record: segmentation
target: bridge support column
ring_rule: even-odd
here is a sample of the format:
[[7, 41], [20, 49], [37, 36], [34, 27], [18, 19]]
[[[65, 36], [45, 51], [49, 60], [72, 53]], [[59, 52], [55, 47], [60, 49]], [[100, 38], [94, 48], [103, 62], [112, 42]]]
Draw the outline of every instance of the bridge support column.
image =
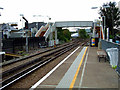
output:
[[54, 44], [53, 35], [52, 31], [49, 36], [49, 46], [53, 46]]
[[[55, 25], [50, 26], [50, 33], [49, 33], [49, 46], [53, 46], [59, 44], [59, 40], [57, 39], [57, 28], [55, 27]], [[54, 33], [54, 39], [53, 39], [53, 33]], [[54, 40], [55, 39], [55, 40]]]
[[55, 27], [55, 44], [59, 44], [59, 40], [57, 38], [57, 29]]

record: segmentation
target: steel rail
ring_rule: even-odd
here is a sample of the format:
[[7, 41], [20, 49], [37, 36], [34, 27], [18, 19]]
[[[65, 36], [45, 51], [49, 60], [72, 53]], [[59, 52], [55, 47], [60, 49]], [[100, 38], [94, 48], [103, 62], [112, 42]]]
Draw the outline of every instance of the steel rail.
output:
[[75, 42], [77, 41], [72, 41], [72, 42], [63, 44], [56, 47], [51, 48], [51, 49], [40, 52], [37, 53], [32, 55], [21, 58], [19, 58], [15, 60], [5, 64], [1, 65], [0, 66], [3, 66], [1, 67], [15, 63], [19, 61], [23, 61], [24, 60], [35, 56], [41, 54], [48, 52], [61, 47], [62, 46], [66, 46], [73, 42]]
[[66, 46], [55, 51], [42, 56], [35, 59], [29, 62], [24, 63], [24, 64], [14, 67], [6, 71], [2, 72], [2, 77], [9, 75], [11, 74], [9, 73], [12, 73], [18, 70], [20, 70], [20, 69], [25, 67], [31, 64], [33, 64], [40, 61], [42, 58], [47, 57], [62, 50], [68, 47], [68, 46], [72, 46], [72, 44], [68, 45], [66, 45]]

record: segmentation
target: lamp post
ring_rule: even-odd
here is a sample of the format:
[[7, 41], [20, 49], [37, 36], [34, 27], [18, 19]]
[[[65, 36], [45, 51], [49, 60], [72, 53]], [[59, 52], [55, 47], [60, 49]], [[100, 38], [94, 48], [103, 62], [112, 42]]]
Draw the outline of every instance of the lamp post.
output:
[[[1, 26], [0, 28], [1, 32], [0, 39], [1, 37], [0, 41], [1, 40], [0, 46], [1, 48], [0, 48], [2, 52], [2, 47], [3, 45], [2, 41], [3, 37], [3, 31]], [[1, 7], [0, 7], [1, 10], [5, 9]], [[1, 15], [0, 14], [0, 16], [1, 16]]]
[[[94, 23], [93, 34], [92, 36], [95, 37], [95, 29], [96, 23], [95, 25], [96, 21], [95, 21]], [[91, 7], [91, 9], [95, 9], [94, 10], [99, 8], [97, 7]]]
[[100, 39], [98, 43], [98, 49], [102, 49], [101, 38], [101, 33], [102, 29], [101, 31], [102, 27], [101, 22], [101, 16], [100, 18]]
[[20, 21], [22, 21], [22, 31], [23, 29], [23, 21], [22, 17], [24, 17], [24, 14], [20, 14], [21, 18]]
[[[101, 46], [101, 31], [102, 27], [101, 20], [100, 18], [100, 39], [98, 43], [98, 49], [99, 49], [103, 48]], [[102, 17], [104, 18], [104, 22], [103, 20], [104, 24], [103, 26], [104, 26], [103, 28], [104, 30], [103, 33], [105, 31], [105, 27], [106, 23], [105, 25], [105, 20], [106, 18], [104, 14], [103, 15]], [[111, 7], [109, 6], [105, 6], [102, 8], [106, 8], [104, 9]], [[100, 7], [98, 7], [93, 7], [90, 9], [96, 9]], [[102, 36], [104, 37], [104, 35]], [[104, 39], [105, 38], [103, 38], [103, 39]]]
[[[99, 49], [103, 48], [101, 46], [101, 26], [102, 28], [101, 21], [101, 17], [100, 20], [100, 39], [98, 43], [98, 49]], [[97, 9], [99, 7], [93, 7], [90, 9]], [[93, 30], [95, 34], [95, 25], [94, 27], [94, 30]]]
[[[105, 33], [105, 30], [106, 30], [106, 16], [102, 13], [103, 16], [102, 16], [104, 21], [103, 22], [105, 23], [103, 24], [103, 30], [104, 30], [104, 33]], [[109, 8], [110, 6], [108, 5], [107, 6], [103, 6], [104, 9], [105, 9], [106, 12], [106, 8]], [[104, 37], [106, 37], [106, 34], [104, 34], [105, 36]], [[109, 37], [108, 35], [107, 37]], [[104, 38], [105, 40], [106, 38]], [[107, 38], [108, 39], [108, 38]]]
[[[1, 30], [2, 27], [0, 27], [0, 48], [0, 52], [2, 52], [3, 42], [2, 44], [3, 34], [3, 30]], [[0, 58], [0, 63], [2, 63], [3, 57], [1, 53]], [[3, 9], [1, 6], [0, 9], [4, 10]], [[1, 69], [0, 67], [0, 72], [2, 72]], [[0, 74], [0, 79], [2, 77]], [[1, 16], [1, 15], [0, 14], [0, 16]]]

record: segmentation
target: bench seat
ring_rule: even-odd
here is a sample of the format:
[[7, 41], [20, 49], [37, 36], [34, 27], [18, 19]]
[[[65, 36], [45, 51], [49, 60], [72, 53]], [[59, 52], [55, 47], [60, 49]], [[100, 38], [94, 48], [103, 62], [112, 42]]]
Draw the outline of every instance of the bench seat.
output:
[[97, 50], [97, 53], [99, 61], [100, 63], [100, 58], [104, 58], [106, 63], [106, 59], [107, 55], [105, 51], [103, 50]]

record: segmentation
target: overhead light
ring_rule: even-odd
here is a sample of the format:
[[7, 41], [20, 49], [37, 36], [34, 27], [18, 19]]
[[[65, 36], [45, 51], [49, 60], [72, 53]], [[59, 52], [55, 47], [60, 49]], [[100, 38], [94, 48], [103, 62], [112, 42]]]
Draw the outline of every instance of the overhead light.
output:
[[20, 16], [25, 16], [22, 14], [20, 14]]
[[5, 9], [1, 7], [0, 7], [0, 9]]
[[110, 8], [110, 6], [108, 5], [104, 5], [103, 8]]
[[99, 7], [91, 7], [91, 9], [97, 9]]

